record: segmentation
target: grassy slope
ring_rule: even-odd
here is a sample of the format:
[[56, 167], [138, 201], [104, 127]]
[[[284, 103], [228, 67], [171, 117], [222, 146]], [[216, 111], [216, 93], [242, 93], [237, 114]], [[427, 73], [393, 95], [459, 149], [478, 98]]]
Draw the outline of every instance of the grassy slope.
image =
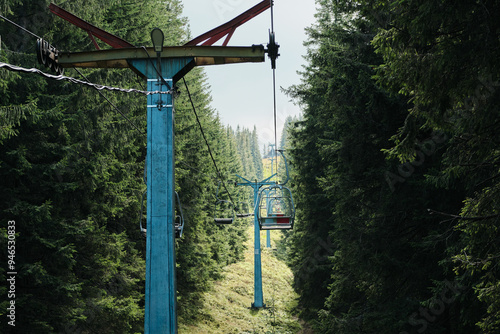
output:
[[[289, 333], [298, 333], [301, 329], [297, 318], [292, 315], [292, 310], [296, 303], [297, 296], [292, 288], [293, 277], [290, 269], [273, 255], [273, 248], [266, 248], [266, 233], [261, 231], [263, 287], [264, 302], [268, 308], [253, 311], [250, 307], [253, 301], [254, 279], [253, 224], [248, 230], [248, 240], [246, 244], [247, 250], [243, 261], [228, 266], [225, 271], [225, 278], [215, 284], [214, 290], [205, 295], [205, 305], [200, 312], [204, 314], [205, 320], [193, 326], [180, 324], [178, 333], [221, 333], [225, 334], [234, 333], [278, 333], [282, 334]], [[281, 232], [272, 230], [271, 235], [272, 244], [274, 248], [276, 240], [281, 237]]]

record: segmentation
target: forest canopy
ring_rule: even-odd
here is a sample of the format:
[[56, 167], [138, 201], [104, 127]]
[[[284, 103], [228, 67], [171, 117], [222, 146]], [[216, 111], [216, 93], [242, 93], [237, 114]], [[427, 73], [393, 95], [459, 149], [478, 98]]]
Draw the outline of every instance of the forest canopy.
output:
[[[141, 208], [145, 189], [146, 121], [146, 97], [142, 94], [102, 91], [64, 81], [50, 80], [41, 76], [0, 69], [0, 216], [2, 220], [0, 246], [7, 259], [8, 221], [15, 221], [16, 251], [16, 326], [8, 329], [20, 333], [135, 333], [143, 331], [144, 320], [145, 243], [138, 225], [147, 223]], [[175, 104], [176, 119], [175, 126], [175, 189], [178, 193], [186, 222], [183, 237], [176, 240], [178, 305], [178, 315], [183, 323], [196, 322], [201, 316], [202, 296], [222, 274], [222, 269], [243, 257], [246, 224], [244, 219], [228, 227], [215, 226], [213, 221], [216, 190], [220, 182], [183, 85], [178, 85]], [[88, 1], [73, 0], [56, 3], [81, 18], [137, 46], [151, 44], [150, 32], [155, 27], [168, 27], [164, 45], [183, 45], [190, 37], [180, 1]], [[34, 35], [41, 36], [62, 51], [83, 51], [95, 48], [87, 33], [50, 13], [47, 1], [26, 1], [8, 0], [1, 3], [1, 14], [31, 31], [27, 33], [8, 23], [0, 25], [1, 46], [0, 61], [26, 68], [38, 67], [45, 72], [50, 71], [37, 63]], [[236, 173], [260, 174], [262, 168], [255, 130], [241, 129], [235, 131], [223, 125], [210, 103], [210, 89], [203, 71], [195, 68], [185, 78], [216, 163], [230, 193], [236, 198], [248, 196], [230, 182]], [[131, 70], [96, 69], [66, 70], [64, 75], [106, 86], [144, 90], [144, 82]], [[0, 316], [5, 320], [9, 299], [0, 299]], [[0, 279], [6, 283], [6, 268], [1, 266]], [[8, 287], [2, 283], [0, 294], [6, 297]], [[7, 322], [2, 321], [0, 332], [7, 332]], [[99, 40], [100, 48], [110, 48]]]
[[[306, 65], [301, 71], [301, 82], [285, 90], [303, 109], [303, 116], [288, 119], [278, 148], [286, 149], [296, 210], [295, 230], [285, 232], [277, 252], [294, 271], [293, 285], [299, 296], [297, 309], [316, 333], [348, 334], [363, 333], [498, 333], [500, 329], [500, 168], [500, 63], [500, 1], [317, 0], [316, 22], [308, 30]], [[0, 249], [8, 259], [9, 221], [15, 222], [16, 253], [16, 333], [135, 333], [143, 331], [144, 301], [145, 243], [138, 226], [145, 221], [141, 209], [145, 170], [146, 141], [145, 96], [120, 92], [98, 92], [92, 88], [0, 68]], [[265, 177], [256, 129], [225, 127], [210, 103], [210, 89], [203, 71], [196, 68], [185, 77], [221, 175], [217, 175], [184, 86], [176, 86], [175, 159], [176, 187], [185, 216], [184, 236], [176, 241], [179, 319], [186, 324], [203, 321], [202, 297], [222, 275], [224, 267], [244, 258], [245, 220], [224, 228], [213, 224], [215, 196], [228, 200], [231, 193], [240, 201], [251, 199], [251, 192], [233, 185], [235, 173], [254, 180]], [[110, 1], [72, 0], [57, 2], [67, 10], [137, 46], [150, 44], [149, 31], [158, 26], [169, 28], [166, 45], [180, 45], [190, 39], [180, 0]], [[1, 13], [62, 50], [91, 50], [95, 47], [87, 33], [58, 19], [47, 10], [48, 0], [5, 0], [0, 5]], [[37, 67], [34, 36], [8, 24], [0, 24], [0, 61], [28, 68]], [[103, 69], [67, 70], [67, 75], [105, 85], [142, 90], [143, 83], [132, 71]], [[0, 316], [5, 319], [10, 300], [0, 299]], [[7, 282], [7, 267], [1, 266], [0, 280]], [[228, 189], [217, 194], [222, 175]], [[0, 285], [0, 295], [7, 296], [8, 285]], [[7, 332], [4, 321], [0, 332]]]
[[288, 93], [304, 107], [304, 119], [297, 123], [292, 132], [292, 156], [298, 223], [291, 237], [289, 262], [295, 273], [295, 288], [300, 294], [303, 317], [310, 318], [318, 333], [494, 333], [500, 331], [499, 248], [499, 138], [500, 122], [499, 103], [500, 1], [343, 1], [319, 0], [317, 21], [308, 31], [308, 64], [302, 72], [304, 83], [289, 88]]

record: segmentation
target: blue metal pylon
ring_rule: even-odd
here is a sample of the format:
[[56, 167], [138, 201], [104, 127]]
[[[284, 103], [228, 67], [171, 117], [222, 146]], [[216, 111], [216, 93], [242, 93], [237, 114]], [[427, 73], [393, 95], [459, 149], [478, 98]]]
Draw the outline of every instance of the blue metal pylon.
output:
[[265, 307], [263, 300], [262, 277], [261, 255], [260, 234], [260, 227], [258, 217], [258, 194], [259, 190], [262, 186], [269, 185], [273, 185], [277, 183], [269, 181], [276, 175], [273, 175], [261, 181], [257, 182], [253, 182], [242, 177], [238, 175], [235, 175], [240, 178], [245, 182], [236, 183], [239, 186], [249, 186], [253, 188], [254, 192], [254, 301], [252, 304], [252, 308], [260, 308]]
[[[146, 277], [145, 333], [177, 333], [176, 286], [175, 241], [175, 196], [174, 189], [175, 185], [174, 164], [174, 127], [173, 100], [171, 92], [166, 94], [161, 92], [169, 92], [173, 86], [173, 77], [181, 71], [192, 61], [193, 57], [161, 59], [161, 69], [156, 69], [154, 63], [148, 59], [138, 59], [130, 60], [131, 65], [147, 78], [147, 88], [149, 92], [158, 92], [147, 96], [147, 197], [148, 201], [147, 210]], [[158, 75], [159, 71], [163, 78]]]

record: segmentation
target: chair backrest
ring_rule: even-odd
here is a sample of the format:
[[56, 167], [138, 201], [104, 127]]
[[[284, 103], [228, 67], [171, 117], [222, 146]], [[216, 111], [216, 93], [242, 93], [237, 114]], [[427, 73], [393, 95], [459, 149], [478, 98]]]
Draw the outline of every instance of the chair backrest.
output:
[[225, 200], [217, 200], [215, 204], [214, 213], [214, 222], [217, 224], [230, 224], [234, 221], [235, 217], [235, 215], [234, 206], [232, 202]]
[[258, 216], [259, 224], [261, 229], [290, 229], [293, 227], [295, 212], [292, 195], [290, 190], [282, 185], [276, 184], [261, 189], [258, 196]]

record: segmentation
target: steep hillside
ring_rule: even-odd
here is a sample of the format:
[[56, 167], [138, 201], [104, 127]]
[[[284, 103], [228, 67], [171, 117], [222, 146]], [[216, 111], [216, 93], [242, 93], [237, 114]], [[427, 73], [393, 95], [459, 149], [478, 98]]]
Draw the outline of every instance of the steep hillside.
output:
[[[293, 277], [289, 268], [274, 255], [276, 248], [262, 248], [262, 263], [264, 300], [267, 308], [253, 311], [250, 307], [253, 301], [253, 225], [247, 229], [248, 236], [245, 255], [242, 261], [227, 266], [224, 272], [224, 278], [216, 282], [213, 290], [204, 295], [204, 301], [202, 321], [195, 325], [179, 324], [179, 333], [225, 333], [298, 333], [301, 329], [298, 319], [292, 314], [292, 310], [296, 303], [296, 295], [292, 288]], [[281, 233], [277, 231], [271, 233], [272, 247], [281, 239]], [[265, 245], [266, 233], [261, 232], [261, 244]]]

